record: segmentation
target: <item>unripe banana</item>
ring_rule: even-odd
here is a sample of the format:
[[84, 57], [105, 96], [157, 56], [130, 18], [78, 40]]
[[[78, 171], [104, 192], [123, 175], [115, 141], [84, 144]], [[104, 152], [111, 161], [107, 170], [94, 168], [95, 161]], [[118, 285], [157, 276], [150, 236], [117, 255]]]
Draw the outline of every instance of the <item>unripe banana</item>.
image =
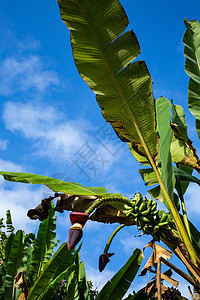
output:
[[151, 207], [151, 211], [157, 210], [156, 209], [157, 203], [155, 202], [154, 202]]
[[134, 206], [135, 210], [135, 213], [138, 214], [139, 213], [139, 209], [137, 205]]
[[151, 207], [150, 207], [146, 210], [141, 212], [142, 215], [144, 216], [148, 215], [151, 211]]
[[146, 223], [149, 223], [150, 221], [147, 217], [143, 216], [140, 216], [140, 220], [141, 220]]
[[154, 234], [155, 233], [160, 229], [158, 225], [156, 225], [153, 230]]
[[142, 202], [139, 207], [139, 211], [140, 213], [144, 210], [145, 206], [145, 204], [146, 203]]
[[158, 224], [159, 227], [164, 227], [162, 226], [168, 225], [168, 221], [164, 222]]
[[152, 198], [150, 198], [147, 203], [147, 207], [150, 207], [151, 206], [153, 201]]
[[160, 223], [165, 222], [168, 218], [168, 216], [164, 211], [160, 219]]

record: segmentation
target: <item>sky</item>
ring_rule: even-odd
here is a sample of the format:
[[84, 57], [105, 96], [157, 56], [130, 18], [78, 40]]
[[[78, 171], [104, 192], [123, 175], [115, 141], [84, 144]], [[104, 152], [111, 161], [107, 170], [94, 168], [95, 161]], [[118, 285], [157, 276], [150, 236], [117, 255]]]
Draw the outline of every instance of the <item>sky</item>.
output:
[[[69, 31], [61, 20], [57, 2], [44, 0], [27, 1], [23, 0], [17, 1], [2, 1], [0, 13], [0, 167], [1, 171], [13, 171], [33, 173], [81, 183], [87, 186], [102, 186], [107, 188], [109, 192], [118, 192], [128, 197], [132, 197], [137, 191], [148, 197], [147, 189], [138, 172], [140, 166], [134, 159], [126, 146], [117, 139], [111, 128], [105, 121], [95, 100], [95, 96], [79, 75], [73, 61], [69, 35]], [[189, 136], [198, 152], [199, 148], [199, 143], [194, 126], [194, 119], [188, 109], [187, 104], [187, 95], [188, 77], [184, 70], [184, 60], [182, 39], [185, 29], [183, 18], [200, 20], [200, 4], [198, 0], [184, 1], [145, 1], [122, 0], [121, 3], [125, 9], [130, 23], [127, 29], [133, 29], [140, 43], [141, 53], [138, 59], [145, 59], [153, 81], [153, 90], [155, 99], [162, 96], [173, 100], [175, 104], [182, 105], [186, 114]], [[110, 250], [115, 253], [105, 271], [100, 274], [97, 269], [98, 257], [102, 252], [109, 236], [117, 226], [88, 222], [85, 227], [81, 257], [85, 263], [88, 280], [92, 280], [95, 286], [100, 287], [121, 268], [136, 247], [142, 248], [150, 239], [149, 237], [134, 237], [139, 232], [134, 228], [124, 228], [116, 237]], [[28, 209], [33, 208], [43, 199], [53, 193], [43, 186], [35, 186], [17, 183], [9, 183], [0, 178], [0, 197], [1, 217], [5, 216], [6, 210], [10, 209], [16, 229], [22, 229], [27, 232], [36, 231], [38, 227], [39, 221], [30, 221], [26, 215]], [[199, 191], [194, 183], [188, 190], [186, 197], [186, 207], [193, 222], [198, 228], [200, 208], [196, 195]], [[63, 214], [57, 214], [57, 236], [63, 243], [67, 238], [67, 232], [70, 225], [67, 211]], [[145, 278], [136, 279], [132, 289], [137, 290], [149, 280]], [[188, 296], [187, 283], [183, 282], [181, 288]], [[90, 154], [83, 160], [80, 154], [83, 150]], [[90, 169], [91, 159], [96, 169]], [[151, 254], [147, 251], [147, 257]]]

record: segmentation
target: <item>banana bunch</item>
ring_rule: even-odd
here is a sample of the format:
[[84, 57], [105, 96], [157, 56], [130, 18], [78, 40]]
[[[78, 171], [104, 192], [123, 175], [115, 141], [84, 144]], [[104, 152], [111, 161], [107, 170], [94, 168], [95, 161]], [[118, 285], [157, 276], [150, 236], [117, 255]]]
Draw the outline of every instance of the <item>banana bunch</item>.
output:
[[145, 196], [143, 199], [142, 194], [138, 193], [133, 196], [135, 197], [130, 201], [133, 203], [133, 208], [128, 210], [126, 215], [127, 215], [131, 218], [133, 218], [137, 225], [139, 230], [141, 230], [146, 234], [151, 234], [156, 241], [160, 241], [161, 238], [165, 239], [165, 238], [167, 234], [174, 226], [174, 224], [169, 213], [168, 215], [165, 211], [161, 210], [157, 210], [157, 202], [152, 200], [153, 199], [147, 199]]

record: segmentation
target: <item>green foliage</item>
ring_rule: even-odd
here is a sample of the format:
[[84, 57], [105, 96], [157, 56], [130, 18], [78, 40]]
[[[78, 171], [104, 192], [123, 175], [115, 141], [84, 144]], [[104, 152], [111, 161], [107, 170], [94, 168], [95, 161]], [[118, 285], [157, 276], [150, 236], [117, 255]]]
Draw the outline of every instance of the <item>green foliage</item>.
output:
[[[40, 223], [39, 229], [37, 234], [37, 238], [34, 240], [33, 245], [32, 258], [29, 275], [31, 279], [31, 281], [35, 281], [43, 269], [47, 261], [51, 258], [55, 244], [54, 240], [55, 242], [56, 232], [55, 234], [56, 226], [55, 221], [56, 221], [55, 217], [55, 213], [53, 209], [52, 210], [51, 208], [48, 217], [44, 221]], [[53, 208], [53, 204], [52, 203], [52, 208]]]
[[43, 184], [45, 185], [55, 192], [62, 192], [67, 194], [86, 195], [92, 196], [95, 195], [101, 196], [102, 195], [107, 194], [105, 188], [97, 187], [85, 187], [78, 183], [71, 182], [67, 182], [49, 177], [38, 175], [26, 173], [10, 172], [6, 172], [0, 171], [0, 175], [4, 176], [4, 179], [10, 181], [15, 182], [19, 182], [37, 184]]
[[185, 72], [189, 75], [190, 79], [188, 89], [188, 106], [191, 112], [194, 116], [196, 120], [196, 126], [197, 132], [200, 138], [200, 81], [200, 42], [199, 44], [200, 36], [200, 26], [199, 22], [195, 20], [189, 21], [188, 22], [186, 18], [184, 21], [187, 28], [184, 35], [183, 41], [185, 45], [184, 54], [186, 58], [185, 65]]
[[[156, 103], [157, 125], [160, 138], [159, 142], [160, 146], [160, 150], [161, 170], [161, 176], [162, 180], [171, 199], [173, 200], [173, 194], [175, 183], [175, 179], [172, 167], [172, 162], [170, 150], [170, 147], [172, 139], [172, 132], [170, 126], [171, 112], [170, 114], [171, 106], [168, 100], [162, 97], [156, 101]], [[163, 202], [168, 209], [170, 210], [169, 205], [166, 199], [164, 194], [162, 193], [163, 198]]]
[[[73, 253], [68, 250], [66, 242], [63, 244], [56, 253], [52, 257], [55, 244], [55, 231], [56, 227], [55, 222], [55, 213], [52, 206], [47, 220], [41, 221], [36, 240], [34, 234], [25, 234], [22, 230], [18, 230], [15, 234], [11, 218], [10, 211], [7, 212], [7, 234], [4, 232], [4, 239], [6, 242], [1, 244], [1, 250], [4, 254], [1, 259], [2, 260], [0, 268], [0, 299], [5, 300], [10, 299], [14, 300], [19, 298], [20, 291], [14, 287], [15, 283], [15, 276], [23, 269], [27, 283], [30, 289], [30, 293], [27, 299], [45, 299], [47, 293], [53, 295], [55, 294], [60, 282], [67, 273], [72, 272], [72, 266], [77, 255], [77, 252]], [[0, 227], [4, 227], [2, 223]]]
[[[155, 127], [155, 117], [154, 100], [152, 92], [152, 82], [148, 70], [144, 61], [132, 63], [140, 52], [139, 44], [134, 33], [130, 31], [123, 33], [129, 23], [126, 13], [118, 0], [86, 1], [59, 0], [58, 3], [60, 7], [61, 16], [65, 24], [70, 30], [73, 55], [79, 73], [92, 90], [97, 95], [96, 99], [102, 110], [102, 113], [107, 122], [109, 122], [118, 133], [129, 141], [133, 141], [134, 147], [146, 157], [146, 154], [141, 141], [140, 135], [142, 135], [152, 155], [156, 154], [158, 138]], [[94, 14], [97, 17], [93, 18]]]
[[[28, 297], [29, 300], [34, 300], [38, 298], [40, 295], [40, 299], [43, 299], [44, 295], [45, 288], [47, 287], [47, 285], [51, 284], [51, 288], [55, 287], [56, 283], [58, 287], [59, 283], [60, 282], [57, 282], [56, 278], [65, 270], [73, 264], [73, 254], [68, 250], [67, 243], [63, 243], [60, 247], [56, 252], [52, 258], [45, 264], [43, 271], [42, 270], [36, 280], [33, 284], [29, 292]], [[47, 289], [46, 289], [46, 293], [49, 290]]]

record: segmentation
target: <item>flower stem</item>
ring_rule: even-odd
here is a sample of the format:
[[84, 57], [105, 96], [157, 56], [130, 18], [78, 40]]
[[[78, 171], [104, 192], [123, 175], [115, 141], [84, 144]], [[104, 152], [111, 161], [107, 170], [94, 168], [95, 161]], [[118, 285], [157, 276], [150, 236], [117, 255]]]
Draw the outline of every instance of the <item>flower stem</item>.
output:
[[95, 209], [103, 204], [113, 202], [117, 202], [125, 204], [129, 206], [130, 207], [134, 207], [134, 204], [129, 200], [125, 198], [121, 197], [104, 197], [100, 199], [90, 206], [86, 212], [84, 212], [90, 215]]
[[111, 235], [110, 238], [109, 238], [104, 250], [104, 254], [107, 254], [108, 251], [111, 243], [114, 237], [117, 233], [118, 231], [122, 229], [122, 228], [126, 226], [127, 225], [123, 224], [119, 226], [118, 226]]

